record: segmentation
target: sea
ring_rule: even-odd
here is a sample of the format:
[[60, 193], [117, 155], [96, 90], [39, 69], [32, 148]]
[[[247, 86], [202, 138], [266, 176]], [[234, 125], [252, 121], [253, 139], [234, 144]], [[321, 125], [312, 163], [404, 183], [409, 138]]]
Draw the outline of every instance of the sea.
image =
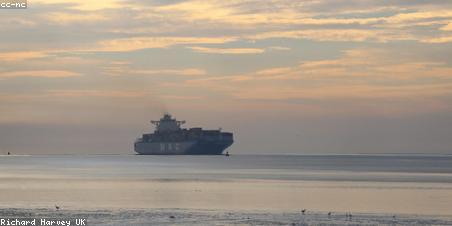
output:
[[452, 225], [452, 155], [250, 155], [237, 155], [228, 156], [157, 156], [123, 155], [20, 155], [0, 156], [0, 218], [10, 217], [86, 218], [90, 225]]

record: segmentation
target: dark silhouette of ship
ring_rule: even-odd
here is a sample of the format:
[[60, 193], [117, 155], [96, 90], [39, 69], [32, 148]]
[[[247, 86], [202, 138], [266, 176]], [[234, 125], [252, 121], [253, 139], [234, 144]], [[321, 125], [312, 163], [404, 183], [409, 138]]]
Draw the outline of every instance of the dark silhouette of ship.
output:
[[204, 130], [201, 128], [181, 128], [181, 125], [185, 123], [185, 121], [178, 121], [166, 113], [159, 121], [151, 121], [152, 124], [156, 125], [155, 133], [144, 134], [134, 142], [134, 150], [139, 154], [146, 155], [221, 155], [225, 149], [232, 145], [233, 141], [233, 134], [229, 132], [222, 132], [221, 129], [217, 130]]

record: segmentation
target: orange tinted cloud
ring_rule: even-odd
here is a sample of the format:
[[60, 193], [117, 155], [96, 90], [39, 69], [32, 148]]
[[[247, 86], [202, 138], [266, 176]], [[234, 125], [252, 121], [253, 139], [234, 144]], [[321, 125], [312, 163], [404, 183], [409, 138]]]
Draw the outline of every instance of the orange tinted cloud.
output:
[[81, 74], [76, 72], [60, 70], [29, 70], [27, 71], [18, 71], [4, 72], [0, 72], [0, 78], [4, 78], [25, 77], [32, 77], [51, 78], [59, 78], [70, 77], [81, 76]]
[[197, 52], [205, 53], [222, 54], [259, 54], [265, 52], [265, 50], [264, 49], [254, 48], [216, 48], [200, 47], [194, 46], [196, 47], [187, 47]]
[[74, 23], [95, 23], [99, 21], [103, 21], [108, 20], [108, 17], [102, 14], [98, 13], [92, 13], [88, 12], [80, 13], [68, 13], [58, 12], [54, 12], [46, 15], [46, 18], [50, 21], [54, 22], [55, 23], [64, 25]]
[[101, 41], [98, 45], [101, 47], [93, 49], [93, 51], [119, 51], [117, 52], [140, 50], [138, 49], [155, 48], [164, 48], [169, 47], [174, 45], [185, 44], [220, 44], [233, 41], [236, 39], [232, 37], [135, 37], [131, 38], [117, 39]]
[[95, 1], [75, 0], [36, 0], [32, 2], [34, 3], [32, 4], [67, 4], [72, 9], [82, 10], [87, 11], [91, 11], [105, 9], [122, 8], [124, 3], [123, 3], [117, 0], [99, 0]]
[[29, 59], [40, 58], [48, 56], [48, 54], [44, 52], [34, 51], [22, 51], [20, 52], [0, 52], [0, 61], [16, 61], [25, 60]]

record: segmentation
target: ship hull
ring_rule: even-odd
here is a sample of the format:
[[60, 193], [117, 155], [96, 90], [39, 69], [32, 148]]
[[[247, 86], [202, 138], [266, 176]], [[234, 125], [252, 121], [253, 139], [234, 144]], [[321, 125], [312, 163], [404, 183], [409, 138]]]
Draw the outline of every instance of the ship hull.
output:
[[229, 147], [234, 142], [231, 140], [225, 140], [221, 141], [197, 141], [175, 142], [135, 142], [135, 152], [141, 155], [219, 155], [223, 154], [223, 151]]

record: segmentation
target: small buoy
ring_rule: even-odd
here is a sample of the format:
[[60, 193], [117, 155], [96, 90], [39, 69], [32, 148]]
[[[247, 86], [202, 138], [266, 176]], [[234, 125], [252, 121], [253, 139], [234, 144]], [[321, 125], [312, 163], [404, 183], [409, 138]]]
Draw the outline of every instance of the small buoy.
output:
[[171, 215], [169, 218], [171, 219], [175, 219], [175, 216]]

